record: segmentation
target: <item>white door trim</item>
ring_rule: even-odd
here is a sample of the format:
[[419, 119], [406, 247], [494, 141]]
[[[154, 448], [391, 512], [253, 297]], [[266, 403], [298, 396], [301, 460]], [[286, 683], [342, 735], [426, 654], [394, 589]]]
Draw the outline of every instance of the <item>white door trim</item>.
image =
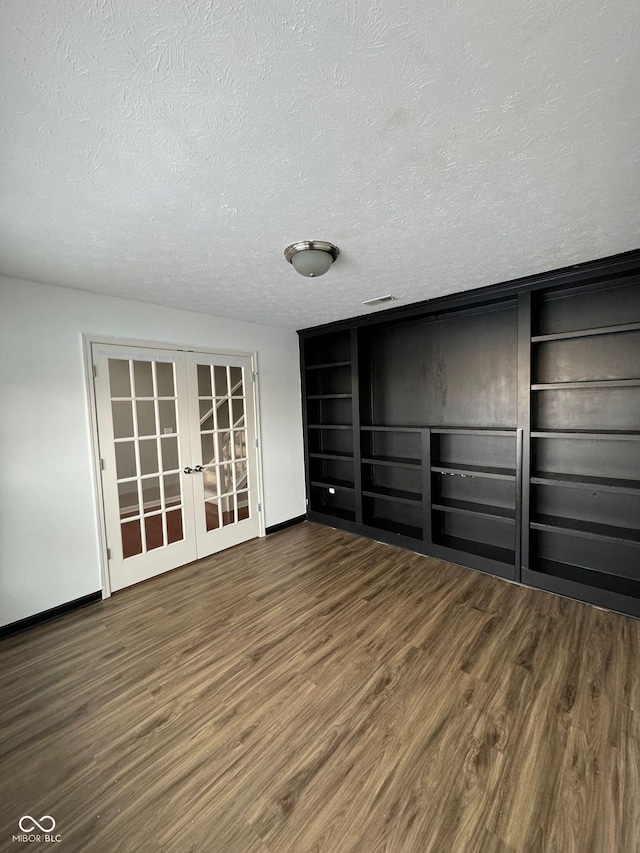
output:
[[111, 588], [108, 563], [107, 542], [104, 499], [102, 485], [95, 387], [94, 382], [92, 345], [141, 347], [211, 355], [224, 355], [245, 357], [251, 359], [253, 379], [252, 386], [255, 427], [255, 433], [258, 442], [257, 451], [258, 499], [261, 509], [259, 516], [259, 537], [265, 537], [265, 516], [261, 429], [260, 431], [259, 381], [257, 353], [226, 348], [214, 348], [198, 345], [108, 336], [89, 333], [83, 333], [82, 338], [84, 355], [85, 379], [87, 394], [95, 503], [103, 600], [111, 596]]

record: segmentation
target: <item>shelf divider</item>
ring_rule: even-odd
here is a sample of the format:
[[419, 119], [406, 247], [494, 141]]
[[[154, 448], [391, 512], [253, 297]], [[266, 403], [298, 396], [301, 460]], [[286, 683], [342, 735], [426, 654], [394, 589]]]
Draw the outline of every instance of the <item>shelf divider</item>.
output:
[[352, 416], [353, 431], [352, 436], [352, 443], [355, 463], [354, 468], [354, 489], [355, 519], [357, 524], [363, 524], [362, 478], [361, 453], [361, 436], [360, 429], [361, 415], [360, 370], [360, 337], [358, 328], [352, 328], [350, 334], [351, 370]]
[[387, 426], [361, 425], [360, 429], [363, 431], [382, 432], [405, 432], [416, 433], [421, 431], [422, 427], [416, 426]]
[[338, 451], [328, 452], [313, 452], [308, 453], [311, 458], [327, 459], [329, 460], [346, 461], [354, 461], [354, 454], [352, 453]]
[[552, 439], [557, 438], [607, 440], [627, 440], [636, 441], [640, 440], [640, 431], [597, 430], [570, 430], [535, 430], [530, 433], [532, 438]]
[[330, 362], [319, 364], [315, 364], [306, 365], [306, 370], [312, 370], [332, 368], [350, 366], [352, 361], [339, 361], [337, 362]]
[[326, 488], [333, 488], [337, 490], [350, 492], [354, 492], [354, 484], [353, 482], [336, 479], [333, 479], [329, 481], [311, 479], [310, 483], [312, 486]]
[[343, 430], [351, 430], [353, 429], [352, 425], [338, 424], [308, 424], [308, 429], [320, 429]]
[[515, 523], [516, 514], [515, 509], [466, 501], [440, 498], [432, 504], [433, 510], [455, 513], [472, 516], [488, 518], [495, 520], [511, 523]]
[[329, 507], [325, 505], [320, 508], [310, 508], [310, 513], [314, 515], [319, 515], [328, 518], [332, 518], [341, 519], [346, 521], [355, 522], [355, 513], [353, 510], [349, 510], [338, 507]]
[[620, 333], [640, 330], [640, 323], [630, 323], [611, 326], [606, 326], [561, 333], [556, 333], [544, 335], [536, 335], [531, 338], [532, 343], [538, 343], [576, 338]]
[[413, 504], [418, 503], [422, 501], [422, 496], [418, 493], [408, 491], [378, 486], [375, 489], [363, 488], [362, 492], [363, 496], [388, 500], [402, 503]]
[[449, 463], [445, 464], [436, 464], [431, 466], [431, 471], [446, 474], [455, 474], [472, 477], [481, 477], [493, 479], [508, 480], [513, 480], [515, 483], [516, 475], [515, 469], [466, 465]]
[[362, 457], [362, 463], [364, 464], [386, 466], [393, 467], [416, 468], [421, 467], [421, 460], [419, 459], [399, 457], [386, 457], [380, 456]]
[[531, 478], [531, 484], [538, 485], [577, 488], [592, 491], [605, 491], [615, 493], [636, 495], [640, 494], [640, 480], [628, 480], [612, 478], [608, 478], [586, 475], [579, 475], [549, 472], [536, 472]]
[[640, 547], [640, 529], [626, 528], [575, 519], [558, 517], [542, 514], [532, 516], [531, 529], [555, 532], [567, 533], [571, 535], [619, 544], [624, 544], [634, 547]]
[[432, 520], [432, 484], [431, 465], [432, 443], [432, 434], [430, 428], [424, 428], [421, 434], [422, 489], [423, 497], [423, 541], [430, 549], [433, 545]]
[[516, 435], [516, 428], [509, 428], [499, 429], [480, 427], [430, 427], [432, 434], [472, 435], [494, 436], [513, 437]]
[[531, 391], [563, 390], [584, 390], [592, 388], [615, 388], [636, 387], [640, 387], [640, 378], [635, 378], [631, 379], [609, 380], [588, 380], [553, 383], [531, 384]]
[[435, 544], [460, 552], [463, 552], [490, 559], [503, 564], [514, 566], [515, 560], [515, 552], [511, 550], [471, 540], [467, 540], [448, 535], [441, 534], [435, 539]]
[[376, 529], [382, 530], [402, 536], [417, 540], [422, 540], [422, 532], [419, 527], [391, 521], [373, 516], [365, 522], [365, 526]]

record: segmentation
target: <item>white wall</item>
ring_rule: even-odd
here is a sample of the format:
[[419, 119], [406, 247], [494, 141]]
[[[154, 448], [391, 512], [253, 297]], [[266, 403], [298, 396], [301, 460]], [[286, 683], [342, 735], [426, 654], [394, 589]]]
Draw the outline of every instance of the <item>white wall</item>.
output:
[[298, 347], [296, 332], [94, 294], [0, 277], [1, 403], [0, 428], [0, 625], [7, 624], [99, 590], [101, 585], [87, 399], [81, 333], [89, 333], [258, 352], [265, 521], [267, 527], [305, 513], [305, 499]]

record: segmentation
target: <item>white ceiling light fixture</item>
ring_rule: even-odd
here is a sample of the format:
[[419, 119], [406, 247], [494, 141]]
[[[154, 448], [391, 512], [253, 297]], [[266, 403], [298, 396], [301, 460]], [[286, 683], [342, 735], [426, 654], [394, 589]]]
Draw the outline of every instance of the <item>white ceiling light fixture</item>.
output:
[[326, 273], [340, 253], [338, 248], [330, 242], [312, 240], [310, 241], [299, 241], [287, 247], [284, 252], [285, 258], [295, 269], [300, 274], [309, 277], [317, 277]]

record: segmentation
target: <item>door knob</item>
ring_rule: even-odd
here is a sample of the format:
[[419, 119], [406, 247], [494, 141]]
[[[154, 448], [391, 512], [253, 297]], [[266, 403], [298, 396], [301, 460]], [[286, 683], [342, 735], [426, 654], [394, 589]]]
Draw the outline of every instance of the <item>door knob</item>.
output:
[[186, 474], [190, 474], [194, 473], [194, 469], [193, 469], [189, 467], [185, 467], [184, 472]]
[[204, 467], [201, 465], [197, 465], [193, 470], [194, 473], [200, 473], [204, 471]]

